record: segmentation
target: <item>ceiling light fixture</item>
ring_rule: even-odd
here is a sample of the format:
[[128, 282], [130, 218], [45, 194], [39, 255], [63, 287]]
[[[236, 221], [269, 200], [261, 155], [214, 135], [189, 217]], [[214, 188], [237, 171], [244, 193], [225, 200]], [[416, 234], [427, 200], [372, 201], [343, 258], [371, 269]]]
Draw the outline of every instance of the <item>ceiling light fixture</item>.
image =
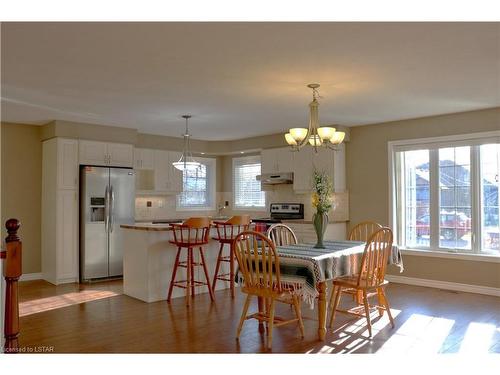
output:
[[317, 152], [319, 146], [324, 146], [330, 149], [337, 150], [336, 146], [342, 143], [346, 132], [338, 131], [333, 127], [319, 127], [319, 119], [318, 110], [319, 104], [318, 100], [319, 96], [318, 89], [320, 85], [316, 83], [312, 83], [306, 86], [312, 89], [313, 99], [309, 105], [310, 113], [309, 128], [291, 128], [288, 133], [285, 134], [285, 139], [288, 145], [290, 145], [293, 151], [297, 151], [307, 144], [309, 144], [314, 147], [314, 151]]
[[179, 161], [172, 163], [175, 168], [182, 171], [190, 170], [194, 170], [200, 168], [201, 164], [194, 159], [191, 152], [190, 147], [190, 135], [188, 131], [188, 120], [193, 116], [189, 115], [184, 115], [181, 117], [185, 119], [185, 132], [183, 135], [184, 142], [183, 153]]

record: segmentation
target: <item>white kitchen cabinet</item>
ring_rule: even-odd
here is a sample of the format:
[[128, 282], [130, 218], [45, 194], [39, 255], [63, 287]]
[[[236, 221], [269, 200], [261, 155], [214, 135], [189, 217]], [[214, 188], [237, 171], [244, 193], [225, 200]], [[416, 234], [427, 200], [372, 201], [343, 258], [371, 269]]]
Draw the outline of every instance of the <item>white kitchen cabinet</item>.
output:
[[107, 144], [108, 160], [108, 165], [118, 167], [133, 167], [133, 146], [129, 144], [109, 143]]
[[292, 172], [293, 168], [292, 151], [288, 148], [276, 148], [272, 149], [268, 149], [262, 150], [261, 155], [261, 173], [277, 173]]
[[42, 149], [42, 241], [41, 251], [43, 279], [55, 284], [60, 284], [78, 281], [78, 226], [79, 220], [78, 173], [79, 169], [78, 160], [78, 140], [54, 138], [43, 142]]
[[57, 193], [56, 212], [56, 252], [55, 256], [56, 260], [56, 284], [66, 280], [74, 281], [78, 279], [78, 212], [78, 192], [69, 190], [59, 190]]
[[312, 154], [313, 152], [312, 147], [306, 146], [300, 150], [293, 153], [293, 171], [294, 175], [293, 186], [293, 190], [298, 193], [304, 193], [312, 191], [312, 183], [313, 163]]
[[172, 164], [174, 162], [179, 160], [181, 154], [177, 152], [158, 150], [154, 150], [154, 162], [155, 184], [155, 191], [160, 192], [176, 194], [182, 192], [182, 172], [176, 169]]
[[307, 193], [312, 191], [313, 181], [313, 171], [316, 170], [325, 172], [332, 178], [334, 190], [342, 193], [345, 189], [345, 149], [342, 145], [337, 152], [323, 147], [318, 149], [318, 153], [315, 153], [313, 147], [306, 146], [299, 151], [293, 153], [293, 167], [294, 177], [293, 190], [298, 193]]
[[58, 189], [69, 189], [71, 190], [78, 189], [79, 172], [78, 157], [78, 140], [70, 139], [56, 138], [57, 156], [57, 169]]
[[133, 146], [129, 144], [113, 143], [81, 140], [79, 143], [79, 163], [84, 165], [112, 166], [117, 167], [133, 167], [134, 153]]
[[148, 149], [142, 149], [136, 148], [134, 151], [134, 168], [137, 169], [154, 169], [154, 150]]

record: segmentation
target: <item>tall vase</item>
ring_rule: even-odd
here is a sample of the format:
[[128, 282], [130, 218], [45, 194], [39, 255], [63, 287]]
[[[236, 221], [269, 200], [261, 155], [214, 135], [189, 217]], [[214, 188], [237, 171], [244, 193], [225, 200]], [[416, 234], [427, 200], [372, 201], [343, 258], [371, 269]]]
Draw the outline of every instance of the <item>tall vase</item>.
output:
[[316, 212], [313, 216], [313, 223], [315, 230], [317, 238], [317, 242], [315, 246], [313, 247], [318, 248], [325, 248], [323, 241], [324, 236], [328, 223], [328, 214], [324, 212]]

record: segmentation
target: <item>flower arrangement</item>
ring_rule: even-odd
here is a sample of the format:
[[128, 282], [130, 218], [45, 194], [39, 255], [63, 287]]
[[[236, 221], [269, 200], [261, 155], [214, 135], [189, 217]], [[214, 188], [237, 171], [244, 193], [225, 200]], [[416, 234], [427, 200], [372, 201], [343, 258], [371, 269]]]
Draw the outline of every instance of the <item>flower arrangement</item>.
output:
[[315, 207], [317, 212], [321, 214], [323, 213], [327, 213], [332, 206], [332, 202], [333, 184], [330, 177], [326, 173], [315, 170], [313, 174], [313, 186], [312, 203], [313, 207]]

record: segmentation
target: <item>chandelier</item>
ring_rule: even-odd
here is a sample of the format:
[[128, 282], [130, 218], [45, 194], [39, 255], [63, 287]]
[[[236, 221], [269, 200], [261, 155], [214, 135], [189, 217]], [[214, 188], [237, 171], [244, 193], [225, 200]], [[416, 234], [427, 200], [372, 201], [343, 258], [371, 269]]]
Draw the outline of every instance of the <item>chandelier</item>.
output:
[[319, 127], [319, 122], [318, 109], [319, 105], [318, 98], [319, 98], [318, 89], [320, 85], [316, 83], [312, 83], [306, 86], [312, 89], [313, 99], [309, 105], [310, 111], [309, 128], [291, 128], [285, 135], [286, 142], [290, 145], [293, 151], [297, 151], [307, 144], [313, 146], [315, 152], [318, 152], [318, 147], [323, 146], [335, 150], [337, 146], [343, 142], [346, 132], [338, 131], [333, 127]]
[[175, 168], [182, 171], [195, 170], [201, 167], [201, 164], [194, 159], [190, 150], [190, 140], [189, 142], [190, 135], [188, 131], [188, 119], [192, 117], [191, 115], [184, 115], [181, 117], [185, 119], [185, 132], [183, 135], [184, 144], [183, 151], [181, 158], [176, 162], [172, 163]]

